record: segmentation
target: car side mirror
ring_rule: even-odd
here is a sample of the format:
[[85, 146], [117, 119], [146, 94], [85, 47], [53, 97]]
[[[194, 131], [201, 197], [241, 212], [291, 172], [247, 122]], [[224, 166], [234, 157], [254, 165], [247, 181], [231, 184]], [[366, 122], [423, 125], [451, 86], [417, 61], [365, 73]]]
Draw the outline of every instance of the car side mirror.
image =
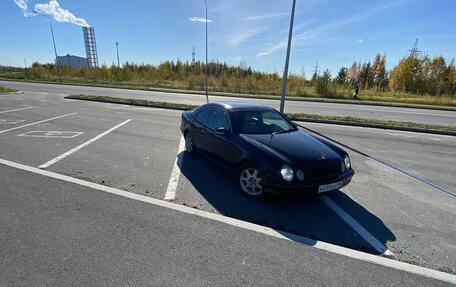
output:
[[291, 121], [291, 125], [296, 129], [298, 129], [298, 125], [296, 123], [292, 122]]
[[220, 135], [227, 135], [229, 134], [229, 130], [228, 130], [224, 127], [220, 127], [215, 130], [215, 134]]

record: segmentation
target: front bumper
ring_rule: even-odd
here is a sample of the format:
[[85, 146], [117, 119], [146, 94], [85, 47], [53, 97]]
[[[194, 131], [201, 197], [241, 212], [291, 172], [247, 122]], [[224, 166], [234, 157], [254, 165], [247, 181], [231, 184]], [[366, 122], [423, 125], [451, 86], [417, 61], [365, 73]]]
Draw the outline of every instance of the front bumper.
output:
[[265, 192], [273, 194], [280, 194], [301, 195], [305, 195], [318, 194], [319, 187], [323, 185], [331, 184], [335, 183], [342, 182], [342, 185], [338, 189], [343, 187], [349, 184], [351, 180], [355, 173], [354, 170], [350, 170], [343, 173], [339, 176], [337, 178], [333, 178], [329, 180], [325, 180], [312, 182], [298, 182], [295, 178], [291, 183], [281, 182], [277, 182], [276, 180], [265, 178], [263, 180], [263, 187]]

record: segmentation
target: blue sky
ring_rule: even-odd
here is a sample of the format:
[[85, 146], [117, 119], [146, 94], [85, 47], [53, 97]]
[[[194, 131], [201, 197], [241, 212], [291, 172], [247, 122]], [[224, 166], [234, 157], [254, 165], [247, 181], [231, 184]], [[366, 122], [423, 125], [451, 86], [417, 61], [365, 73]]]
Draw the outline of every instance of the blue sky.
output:
[[[373, 60], [377, 52], [386, 53], [388, 68], [392, 68], [413, 46], [415, 39], [419, 37], [419, 49], [431, 56], [443, 55], [448, 61], [456, 57], [456, 0], [404, 0], [382, 1], [341, 0], [337, 1], [323, 0], [297, 0], [294, 35], [290, 65], [291, 72], [300, 73], [303, 69], [309, 78], [317, 62], [321, 70], [330, 69], [334, 77], [341, 66], [349, 66], [355, 61]], [[115, 41], [119, 41], [120, 61], [157, 64], [168, 59], [191, 60], [192, 45], [196, 48], [197, 59], [204, 60], [204, 22], [189, 20], [194, 17], [204, 17], [204, 0], [58, 0], [59, 7], [69, 11], [76, 17], [95, 27], [100, 65], [116, 63]], [[282, 73], [284, 64], [292, 0], [207, 0], [209, 7], [209, 58], [237, 65], [242, 58], [249, 65], [258, 70]], [[52, 62], [53, 52], [49, 24], [45, 17], [33, 16], [26, 17], [14, 0], [0, 0], [0, 65], [24, 66], [24, 56], [29, 66], [33, 61]], [[59, 55], [71, 54], [85, 56], [81, 27], [74, 23], [54, 22], [54, 30]], [[50, 5], [50, 0], [15, 0], [27, 4], [29, 14], [38, 4]]]

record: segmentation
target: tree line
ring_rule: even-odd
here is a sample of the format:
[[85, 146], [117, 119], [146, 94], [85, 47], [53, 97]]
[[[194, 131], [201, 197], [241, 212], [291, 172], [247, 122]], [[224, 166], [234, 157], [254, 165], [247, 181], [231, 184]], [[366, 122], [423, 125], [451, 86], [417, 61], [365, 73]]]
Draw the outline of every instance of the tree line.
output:
[[[374, 91], [380, 94], [388, 91], [436, 96], [454, 96], [456, 92], [456, 70], [454, 60], [448, 62], [441, 56], [431, 58], [426, 55], [410, 54], [402, 58], [396, 66], [389, 72], [386, 67], [387, 55], [378, 53], [372, 61], [359, 62], [355, 61], [349, 68], [342, 66], [334, 78], [328, 69], [321, 74], [314, 73], [310, 80], [306, 79], [305, 73], [292, 73], [289, 77], [287, 94], [291, 96], [308, 96], [347, 97], [348, 91], [356, 85], [361, 89]], [[205, 84], [205, 63], [197, 61], [192, 63], [178, 61], [166, 61], [156, 65], [131, 63], [127, 62], [121, 67], [114, 65], [109, 66], [105, 65], [95, 69], [61, 67], [62, 76], [66, 81], [104, 84], [198, 90], [204, 90]], [[254, 70], [243, 61], [238, 65], [229, 65], [224, 62], [213, 61], [208, 64], [209, 80], [209, 90], [216, 92], [226, 92], [277, 95], [281, 93], [282, 83], [281, 76], [277, 73], [262, 72]], [[22, 74], [25, 79], [40, 80], [57, 80], [57, 73], [55, 65], [35, 62], [32, 67], [24, 70]], [[0, 71], [7, 72], [5, 68], [0, 67]], [[10, 66], [7, 71], [12, 71]]]

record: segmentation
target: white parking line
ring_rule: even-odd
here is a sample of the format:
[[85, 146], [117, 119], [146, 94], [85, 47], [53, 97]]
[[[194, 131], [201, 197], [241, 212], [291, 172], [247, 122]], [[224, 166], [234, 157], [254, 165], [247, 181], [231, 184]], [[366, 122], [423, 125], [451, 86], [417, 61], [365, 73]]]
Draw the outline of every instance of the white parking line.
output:
[[20, 123], [26, 121], [24, 120], [18, 120], [4, 119], [0, 119], [0, 124], [3, 125], [12, 125]]
[[418, 275], [439, 280], [453, 284], [456, 284], [456, 275], [451, 274], [398, 261], [339, 246], [332, 244], [277, 230], [267, 227], [217, 214], [188, 207], [170, 202], [149, 197], [117, 189], [86, 181], [24, 165], [6, 160], [0, 158], [0, 164], [21, 170], [86, 187], [138, 201], [173, 210], [179, 212], [220, 222], [239, 228], [286, 240], [304, 244], [312, 247], [359, 260]]
[[120, 124], [106, 131], [101, 134], [82, 144], [59, 156], [39, 166], [39, 168], [44, 169], [57, 162], [77, 151], [92, 143], [120, 127], [131, 121], [131, 119], [128, 119]]
[[337, 214], [353, 229], [365, 240], [378, 252], [383, 255], [391, 258], [395, 257], [393, 253], [383, 244], [378, 240], [353, 218], [340, 207], [332, 200], [326, 195], [324, 195], [319, 198]]
[[[179, 178], [180, 174], [180, 169], [178, 166], [178, 158], [176, 155], [176, 157], [173, 168], [168, 185], [165, 195], [164, 200], [174, 200], [175, 198]], [[183, 136], [182, 135], [180, 142], [177, 154], [178, 155], [184, 150], [185, 144], [185, 140]]]
[[22, 128], [31, 126], [42, 123], [50, 121], [61, 118], [77, 114], [76, 112], [74, 113], [72, 113], [56, 117], [40, 121], [28, 124], [13, 128], [5, 130], [0, 131], [0, 134], [3, 133], [15, 130]]
[[36, 107], [25, 107], [27, 108], [14, 109], [12, 110], [0, 111], [0, 114], [5, 113], [13, 112], [18, 111], [30, 109], [34, 108]]

